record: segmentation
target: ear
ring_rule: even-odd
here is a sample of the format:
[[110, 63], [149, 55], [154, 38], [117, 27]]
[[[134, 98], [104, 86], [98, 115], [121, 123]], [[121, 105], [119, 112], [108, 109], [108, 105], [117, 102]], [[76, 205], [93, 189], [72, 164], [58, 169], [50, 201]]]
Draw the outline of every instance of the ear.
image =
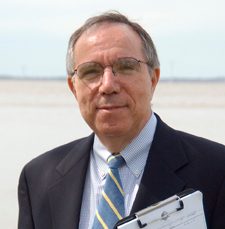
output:
[[155, 68], [152, 73], [151, 77], [152, 87], [154, 91], [160, 78], [160, 69], [159, 68]]
[[76, 94], [75, 86], [73, 85], [75, 85], [75, 81], [73, 77], [69, 76], [67, 78], [67, 82], [70, 89], [74, 95], [76, 97], [77, 97]]

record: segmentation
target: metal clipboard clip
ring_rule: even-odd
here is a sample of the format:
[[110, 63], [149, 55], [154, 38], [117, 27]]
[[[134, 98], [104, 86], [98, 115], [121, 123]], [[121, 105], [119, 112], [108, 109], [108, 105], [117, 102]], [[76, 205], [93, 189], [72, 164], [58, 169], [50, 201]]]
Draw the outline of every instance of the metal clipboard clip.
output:
[[[160, 225], [166, 228], [170, 228], [171, 225], [176, 225], [180, 224], [181, 226], [187, 222], [190, 224], [190, 228], [207, 228], [206, 226], [203, 207], [202, 202], [202, 194], [200, 191], [196, 191], [192, 189], [188, 189], [176, 195], [175, 195], [148, 207], [129, 216], [121, 220], [115, 225], [114, 229], [126, 229], [151, 228], [159, 228], [159, 224]], [[177, 226], [181, 229], [182, 227]]]
[[[180, 196], [176, 195], [169, 198], [167, 199], [154, 205], [149, 208], [143, 210], [136, 213], [135, 214], [139, 228], [143, 228], [147, 226], [149, 224], [151, 224], [157, 221], [166, 220], [168, 219], [168, 217], [178, 211], [182, 211], [180, 210], [184, 209], [184, 204]], [[165, 206], [170, 206], [168, 205], [174, 202], [177, 202], [177, 207], [176, 205], [175, 209], [170, 209], [162, 211], [161, 214], [152, 219], [147, 222], [143, 221], [144, 216], [150, 212], [151, 211], [155, 211], [164, 207]]]

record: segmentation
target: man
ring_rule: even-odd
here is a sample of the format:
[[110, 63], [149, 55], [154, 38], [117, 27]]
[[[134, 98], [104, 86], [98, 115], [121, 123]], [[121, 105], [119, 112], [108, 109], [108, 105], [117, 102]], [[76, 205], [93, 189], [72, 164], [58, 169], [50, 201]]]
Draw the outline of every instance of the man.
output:
[[[83, 118], [92, 129], [94, 133], [87, 137], [56, 148], [36, 158], [26, 165], [21, 174], [18, 191], [19, 199], [19, 229], [73, 229], [77, 228], [82, 229], [92, 228], [92, 224], [99, 223], [99, 228], [106, 228], [104, 219], [95, 214], [100, 212], [100, 204], [105, 183], [108, 166], [106, 162], [110, 155], [121, 155], [125, 163], [119, 168], [120, 182], [124, 195], [124, 211], [123, 217], [189, 188], [200, 190], [203, 194], [203, 202], [208, 228], [215, 229], [225, 229], [225, 146], [185, 133], [173, 129], [166, 125], [151, 109], [151, 102], [160, 74], [158, 57], [154, 46], [150, 37], [141, 26], [130, 21], [124, 16], [113, 11], [90, 19], [72, 35], [69, 44], [67, 58], [68, 84], [78, 103]], [[114, 216], [108, 214], [109, 219]]]

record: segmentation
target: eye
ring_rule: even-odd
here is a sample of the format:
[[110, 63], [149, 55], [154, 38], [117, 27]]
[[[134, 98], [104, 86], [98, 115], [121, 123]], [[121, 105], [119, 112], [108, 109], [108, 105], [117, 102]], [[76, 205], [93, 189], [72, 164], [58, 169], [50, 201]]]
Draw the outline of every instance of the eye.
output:
[[87, 80], [91, 80], [101, 75], [102, 75], [103, 71], [103, 69], [100, 64], [94, 63], [85, 63], [83, 64], [79, 66], [78, 65], [77, 74], [78, 75], [80, 79]]
[[131, 74], [137, 71], [139, 71], [139, 62], [131, 58], [123, 58], [119, 59], [115, 64], [114, 62], [114, 70], [116, 73], [123, 74]]

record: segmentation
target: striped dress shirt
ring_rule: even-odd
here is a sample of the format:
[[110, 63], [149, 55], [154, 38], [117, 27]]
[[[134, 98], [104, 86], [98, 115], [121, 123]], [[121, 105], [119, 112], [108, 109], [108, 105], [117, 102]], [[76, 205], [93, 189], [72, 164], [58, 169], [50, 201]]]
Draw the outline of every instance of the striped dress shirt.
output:
[[[140, 184], [146, 162], [156, 128], [157, 120], [153, 112], [151, 117], [137, 137], [128, 145], [127, 145], [125, 149], [120, 152], [125, 160], [126, 164], [119, 169], [123, 189], [125, 193], [125, 214], [129, 215]], [[90, 161], [86, 177], [84, 191], [80, 216], [79, 229], [91, 229], [95, 215], [96, 210], [101, 197], [101, 195], [104, 185], [108, 169], [107, 160], [111, 154], [104, 146], [100, 141], [96, 135], [95, 136], [94, 143], [92, 153], [91, 151]]]

